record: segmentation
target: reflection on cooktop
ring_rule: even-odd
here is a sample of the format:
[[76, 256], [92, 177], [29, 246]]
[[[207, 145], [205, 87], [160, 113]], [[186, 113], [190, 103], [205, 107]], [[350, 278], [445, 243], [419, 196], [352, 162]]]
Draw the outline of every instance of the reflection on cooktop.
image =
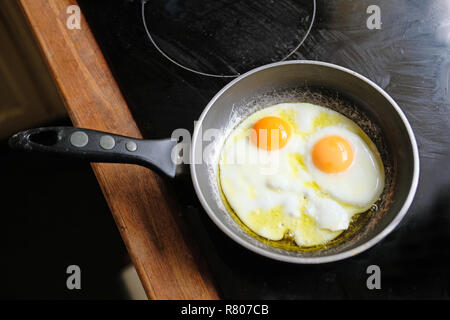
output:
[[159, 50], [161, 54], [174, 63], [188, 70], [206, 75], [213, 75], [234, 77], [255, 67], [269, 63], [287, 59], [302, 45], [313, 25], [315, 13], [315, 0], [305, 0], [301, 1], [289, 0], [255, 0], [247, 1], [225, 0], [214, 1], [182, 0], [156, 1], [147, 0], [142, 2], [142, 20], [148, 36], [154, 46]]

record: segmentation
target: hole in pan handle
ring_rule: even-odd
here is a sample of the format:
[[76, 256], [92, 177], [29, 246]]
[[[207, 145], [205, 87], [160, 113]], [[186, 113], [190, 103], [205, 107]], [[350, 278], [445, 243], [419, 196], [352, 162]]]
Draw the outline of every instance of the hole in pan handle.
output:
[[81, 159], [91, 162], [126, 163], [141, 165], [153, 169], [170, 177], [174, 177], [177, 172], [177, 166], [171, 157], [172, 149], [176, 146], [177, 142], [170, 139], [152, 140], [143, 140], [94, 130], [69, 127], [44, 127], [42, 128], [36, 128], [17, 133], [9, 139], [9, 144], [13, 149], [31, 152], [38, 152], [52, 154]]

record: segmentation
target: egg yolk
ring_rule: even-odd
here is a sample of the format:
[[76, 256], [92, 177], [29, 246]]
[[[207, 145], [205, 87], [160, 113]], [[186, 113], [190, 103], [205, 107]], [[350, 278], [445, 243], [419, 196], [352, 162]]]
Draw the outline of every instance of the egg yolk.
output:
[[251, 141], [259, 148], [264, 149], [269, 151], [283, 148], [286, 144], [291, 134], [291, 128], [289, 123], [278, 117], [269, 116], [261, 119], [254, 124], [250, 136]]
[[327, 173], [337, 173], [345, 171], [351, 164], [354, 158], [353, 149], [350, 143], [342, 137], [334, 135], [332, 136], [328, 136], [321, 139], [313, 146], [312, 153], [312, 159], [315, 166], [320, 170]]

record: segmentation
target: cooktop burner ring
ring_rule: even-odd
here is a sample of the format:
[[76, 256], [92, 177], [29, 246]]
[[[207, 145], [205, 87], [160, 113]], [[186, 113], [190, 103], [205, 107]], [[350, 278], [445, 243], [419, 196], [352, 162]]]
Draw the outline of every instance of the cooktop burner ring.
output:
[[[142, 0], [141, 11], [142, 21], [147, 35], [149, 39], [157, 51], [165, 58], [169, 61], [181, 68], [199, 75], [218, 78], [234, 78], [239, 76], [243, 73], [227, 74], [217, 74], [205, 72], [189, 67], [179, 62], [166, 53], [156, 42], [149, 29], [145, 17], [145, 5], [151, 0]], [[317, 8], [316, 4], [316, 0], [312, 0], [313, 7], [310, 24], [305, 34], [301, 40], [295, 48], [291, 50], [288, 54], [278, 61], [284, 61], [290, 58], [303, 44], [309, 35], [311, 31], [315, 21], [316, 12]]]

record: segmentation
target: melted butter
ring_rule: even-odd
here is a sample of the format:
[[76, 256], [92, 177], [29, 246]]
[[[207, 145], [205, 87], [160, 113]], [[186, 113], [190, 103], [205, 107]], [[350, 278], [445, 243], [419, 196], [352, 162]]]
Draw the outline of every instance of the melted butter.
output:
[[316, 192], [322, 192], [319, 186], [316, 182], [312, 181], [303, 181], [303, 184], [304, 186], [313, 190]]
[[299, 169], [306, 170], [306, 164], [304, 158], [301, 154], [296, 153], [292, 153], [288, 155], [288, 160], [292, 173], [296, 176], [300, 175], [299, 174]]
[[314, 220], [304, 212], [300, 216], [298, 225], [296, 229], [295, 237], [297, 242], [305, 246], [323, 245], [337, 237], [343, 231], [331, 231], [319, 228]]
[[286, 232], [291, 219], [284, 213], [281, 206], [277, 206], [277, 207], [267, 210], [258, 209], [250, 212], [246, 218], [246, 223], [251, 229], [264, 236], [273, 240], [279, 240], [283, 238]]
[[323, 128], [329, 126], [334, 126], [340, 124], [338, 123], [342, 123], [343, 118], [344, 117], [339, 114], [330, 113], [326, 112], [320, 112], [315, 116], [313, 120], [313, 127], [312, 132], [316, 132], [316, 129]]

